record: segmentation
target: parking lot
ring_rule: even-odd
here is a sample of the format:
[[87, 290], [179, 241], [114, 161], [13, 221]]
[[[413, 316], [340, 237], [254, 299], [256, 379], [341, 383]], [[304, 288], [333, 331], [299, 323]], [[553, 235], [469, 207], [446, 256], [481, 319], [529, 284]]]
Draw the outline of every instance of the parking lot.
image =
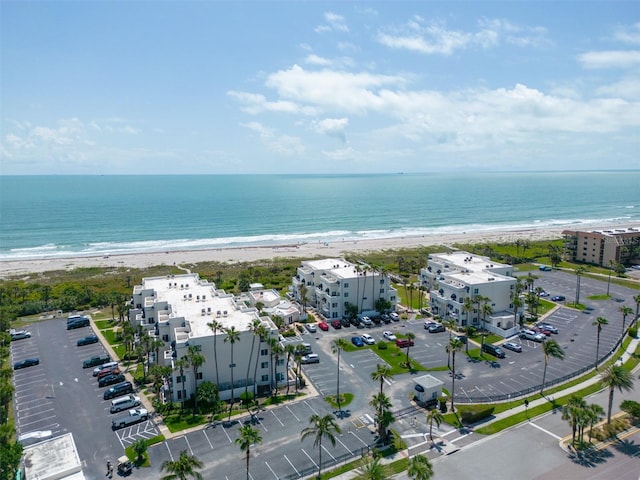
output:
[[76, 346], [77, 340], [93, 333], [90, 326], [66, 331], [65, 319], [54, 319], [23, 326], [33, 334], [31, 338], [11, 342], [11, 363], [30, 357], [40, 357], [39, 365], [15, 371], [14, 380], [15, 391], [14, 402], [16, 413], [16, 428], [19, 436], [36, 432], [50, 431], [52, 436], [72, 432], [80, 457], [84, 463], [84, 471], [88, 478], [97, 478], [104, 474], [104, 466], [107, 460], [115, 461], [122, 453], [124, 447], [138, 438], [148, 438], [160, 433], [152, 421], [143, 423], [114, 432], [111, 428], [110, 402], [102, 399], [105, 388], [99, 388], [90, 368], [82, 369], [82, 361], [90, 356], [107, 353], [99, 342], [83, 346]]
[[[302, 475], [309, 475], [311, 469], [317, 468], [318, 456], [318, 449], [314, 447], [312, 439], [300, 440], [300, 432], [309, 425], [309, 417], [314, 414], [324, 416], [332, 410], [321, 398], [315, 397], [301, 400], [274, 408], [257, 412], [253, 421], [254, 426], [259, 430], [263, 440], [260, 444], [252, 446], [251, 477], [257, 480], [272, 478], [276, 479], [297, 478]], [[239, 427], [252, 422], [252, 418], [248, 415], [230, 422], [218, 422], [202, 430], [191, 432], [150, 448], [149, 453], [152, 465], [157, 467], [165, 460], [178, 458], [181, 451], [185, 450], [205, 463], [205, 468], [201, 470], [204, 478], [245, 479], [246, 475], [244, 468], [240, 468], [244, 455], [234, 442], [238, 435]], [[343, 459], [356, 459], [372, 444], [374, 436], [369, 428], [355, 428], [351, 417], [337, 420], [343, 431], [337, 438], [336, 447], [332, 446], [330, 442], [323, 442], [323, 466]]]

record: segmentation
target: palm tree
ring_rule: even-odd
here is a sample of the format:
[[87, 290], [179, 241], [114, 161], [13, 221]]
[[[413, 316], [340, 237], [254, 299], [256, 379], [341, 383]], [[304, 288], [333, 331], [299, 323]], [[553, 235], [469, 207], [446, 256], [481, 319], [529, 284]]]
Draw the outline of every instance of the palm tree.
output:
[[371, 373], [371, 379], [375, 381], [380, 381], [380, 393], [383, 394], [383, 387], [385, 379], [392, 379], [391, 371], [391, 367], [386, 364], [376, 364], [376, 370]]
[[630, 326], [633, 327], [637, 321], [638, 318], [640, 314], [640, 292], [639, 294], [633, 297], [633, 299], [636, 304], [635, 315], [632, 321]]
[[[467, 334], [468, 338], [472, 336], [469, 333], [469, 329], [471, 326], [469, 322], [469, 312], [476, 312], [475, 303], [470, 297], [466, 297], [463, 302], [462, 311], [466, 314], [466, 318]], [[468, 346], [469, 342], [467, 340], [466, 347], [466, 353], [469, 354]]]
[[[261, 352], [261, 343], [268, 337], [269, 333], [268, 329], [265, 325], [261, 325], [253, 331], [254, 338], [256, 337], [259, 339], [258, 344], [258, 351]], [[257, 395], [257, 369], [260, 362], [260, 355], [256, 355], [256, 360], [255, 360], [253, 377], [254, 391], [254, 399]]]
[[255, 429], [250, 425], [245, 425], [239, 428], [239, 437], [235, 439], [235, 443], [239, 445], [242, 451], [244, 451], [246, 456], [246, 479], [249, 480], [250, 478], [249, 472], [250, 450], [251, 445], [257, 444], [262, 442], [262, 438], [259, 431]]
[[214, 348], [214, 359], [216, 375], [216, 383], [219, 388], [219, 386], [218, 362], [217, 357], [217, 344], [216, 340], [218, 331], [223, 332], [223, 327], [222, 323], [214, 320], [207, 324], [214, 334], [214, 340], [213, 344]]
[[184, 405], [186, 398], [185, 380], [184, 371], [185, 368], [189, 368], [190, 364], [189, 365], [189, 360], [187, 356], [183, 356], [175, 362], [175, 367], [179, 369], [180, 377], [180, 382], [182, 386], [182, 392], [181, 397], [182, 403], [182, 407], [184, 410]]
[[313, 443], [314, 447], [318, 447], [319, 454], [318, 471], [317, 479], [321, 479], [322, 457], [322, 440], [325, 438], [329, 440], [334, 447], [336, 443], [336, 434], [343, 433], [333, 417], [330, 413], [322, 417], [314, 413], [309, 420], [310, 426], [303, 429], [301, 433], [301, 440], [304, 440], [308, 437], [313, 437], [314, 441]]
[[411, 345], [415, 342], [413, 342], [415, 338], [415, 334], [409, 331], [406, 335], [406, 339], [408, 340], [406, 348], [406, 364], [408, 369], [412, 369], [409, 361], [409, 352]]
[[578, 423], [578, 418], [580, 414], [580, 411], [584, 410], [587, 406], [586, 401], [582, 398], [575, 395], [571, 395], [562, 410], [562, 419], [569, 421], [572, 429], [572, 443], [575, 443], [576, 439], [576, 435]]
[[543, 343], [542, 348], [543, 353], [545, 362], [544, 367], [541, 387], [540, 392], [541, 396], [543, 393], [544, 386], [548, 362], [550, 357], [559, 359], [563, 360], [564, 356], [564, 352], [560, 345], [554, 340], [548, 340]]
[[597, 339], [596, 350], [595, 367], [596, 371], [598, 367], [599, 355], [599, 350], [600, 334], [603, 327], [603, 326], [608, 324], [608, 322], [606, 318], [602, 317], [597, 317], [596, 321], [593, 322], [592, 325], [597, 326]]
[[289, 370], [289, 366], [292, 356], [295, 357], [296, 347], [290, 343], [285, 346], [284, 350], [287, 356], [286, 361], [285, 369], [286, 389], [286, 396], [288, 399], [289, 391], [289, 387], [290, 387], [288, 374]]
[[338, 407], [338, 412], [341, 413], [340, 390], [340, 355], [341, 351], [345, 349], [348, 345], [347, 341], [343, 338], [339, 338], [333, 342], [332, 347], [332, 353], [337, 354], [338, 358], [337, 365], [337, 387], [336, 400]]
[[197, 388], [198, 372], [200, 368], [206, 361], [205, 356], [200, 353], [201, 347], [200, 345], [190, 345], [188, 348], [188, 353], [189, 361], [193, 370], [194, 378], [194, 404], [193, 415], [195, 416], [197, 409]]
[[436, 408], [433, 408], [427, 413], [426, 418], [429, 425], [429, 433], [430, 439], [433, 444], [433, 438], [432, 431], [434, 422], [438, 428], [444, 419], [444, 417], [440, 411]]
[[378, 429], [378, 437], [383, 444], [386, 444], [388, 439], [388, 428], [395, 419], [390, 410], [392, 405], [390, 399], [386, 394], [382, 393], [383, 394], [375, 394], [369, 404], [376, 410], [376, 422]]
[[433, 476], [433, 468], [428, 458], [422, 455], [416, 455], [409, 460], [407, 473], [409, 477], [413, 480], [430, 480]]
[[601, 378], [601, 382], [604, 387], [609, 389], [609, 398], [607, 414], [607, 424], [611, 423], [611, 416], [613, 404], [614, 390], [618, 389], [620, 393], [633, 389], [633, 378], [630, 372], [625, 369], [622, 365], [613, 364], [604, 371]]
[[633, 310], [629, 307], [625, 305], [624, 305], [619, 308], [619, 310], [622, 315], [623, 322], [622, 323], [622, 335], [624, 335], [626, 319], [627, 316], [633, 313]]
[[194, 456], [188, 454], [186, 450], [183, 450], [177, 460], [173, 461], [164, 461], [161, 466], [161, 471], [165, 471], [169, 473], [161, 477], [161, 480], [187, 480], [191, 478], [202, 480], [203, 478], [202, 474], [195, 470], [198, 468], [202, 468], [203, 464]]
[[148, 446], [146, 439], [140, 438], [132, 443], [132, 448], [136, 455], [135, 461], [138, 465], [143, 462], [145, 453], [147, 452]]
[[481, 309], [483, 325], [482, 342], [481, 349], [485, 342], [486, 332], [486, 319], [487, 315], [491, 316], [494, 312], [489, 302], [492, 300], [488, 298], [483, 298], [482, 303]]
[[452, 379], [451, 402], [451, 411], [455, 412], [454, 406], [455, 388], [455, 380], [456, 376], [455, 365], [455, 354], [463, 348], [463, 345], [461, 340], [457, 338], [452, 338], [449, 342], [446, 347], [447, 352], [451, 354], [452, 362]]
[[278, 375], [277, 368], [279, 359], [281, 355], [285, 353], [284, 347], [282, 345], [278, 340], [274, 338], [275, 342], [274, 341], [271, 347], [271, 352], [275, 358], [274, 365], [274, 389], [273, 393], [277, 396], [278, 392]]
[[593, 426], [600, 421], [601, 421], [605, 413], [603, 408], [598, 404], [591, 404], [586, 408], [588, 408], [589, 418], [589, 424], [590, 428], [589, 433], [589, 443], [591, 443]]
[[[257, 329], [259, 329], [262, 324], [259, 319], [255, 319], [248, 325], [249, 329], [253, 334], [250, 354], [249, 358], [247, 362], [247, 367], [245, 383], [245, 399], [248, 399], [248, 391], [251, 361], [253, 357], [254, 350], [256, 337], [255, 333]], [[255, 389], [255, 376], [254, 378], [254, 391]], [[254, 396], [255, 398], [255, 391]]]
[[579, 305], [580, 294], [581, 276], [587, 271], [587, 267], [583, 265], [580, 265], [576, 267], [575, 272], [577, 278], [576, 291], [576, 297], [575, 306]]
[[230, 327], [224, 329], [226, 336], [223, 342], [227, 343], [227, 342], [231, 344], [231, 361], [230, 365], [231, 383], [231, 391], [229, 413], [229, 421], [230, 419], [235, 396], [234, 393], [234, 370], [235, 366], [234, 361], [234, 347], [235, 343], [240, 341], [240, 332], [235, 329], [235, 325]]
[[362, 473], [355, 477], [358, 480], [387, 480], [390, 476], [391, 472], [389, 466], [381, 463], [381, 458], [377, 456], [370, 456], [362, 459], [360, 468], [358, 470]]

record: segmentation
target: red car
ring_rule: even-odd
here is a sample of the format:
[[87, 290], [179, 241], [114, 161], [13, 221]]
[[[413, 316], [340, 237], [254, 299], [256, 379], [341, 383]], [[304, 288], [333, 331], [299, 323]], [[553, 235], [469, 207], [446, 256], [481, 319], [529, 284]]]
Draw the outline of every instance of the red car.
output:
[[317, 327], [324, 331], [328, 331], [329, 329], [329, 325], [327, 323], [323, 322], [319, 322]]
[[396, 346], [400, 348], [405, 348], [408, 346], [414, 346], [414, 341], [409, 339], [404, 338], [400, 338], [396, 340]]
[[538, 333], [541, 333], [547, 336], [549, 336], [551, 335], [551, 331], [542, 327], [534, 327], [533, 330]]
[[339, 320], [333, 320], [331, 323], [332, 326], [336, 329], [341, 329], [342, 327], [341, 321]]

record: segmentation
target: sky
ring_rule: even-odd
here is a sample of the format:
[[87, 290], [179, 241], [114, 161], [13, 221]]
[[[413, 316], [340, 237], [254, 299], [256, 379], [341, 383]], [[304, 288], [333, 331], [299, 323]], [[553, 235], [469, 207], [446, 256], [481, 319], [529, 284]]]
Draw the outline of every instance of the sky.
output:
[[100, 174], [297, 174], [640, 169], [640, 4], [636, 1], [371, 1], [109, 1], [0, 1], [0, 175]]

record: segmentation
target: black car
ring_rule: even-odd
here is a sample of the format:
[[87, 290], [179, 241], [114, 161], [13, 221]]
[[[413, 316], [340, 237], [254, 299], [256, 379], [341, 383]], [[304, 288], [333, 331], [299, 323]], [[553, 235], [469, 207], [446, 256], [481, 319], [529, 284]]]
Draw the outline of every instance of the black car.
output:
[[80, 346], [89, 345], [94, 343], [98, 343], [99, 339], [96, 335], [91, 335], [79, 339], [78, 341], [77, 339], [77, 346]]
[[106, 400], [110, 399], [130, 393], [133, 393], [133, 386], [130, 382], [126, 381], [113, 386], [105, 391], [103, 395], [103, 399]]
[[93, 356], [83, 361], [83, 368], [89, 368], [98, 366], [111, 361], [111, 359], [109, 355], [99, 355], [97, 356]]
[[39, 359], [37, 358], [28, 358], [21, 361], [15, 363], [13, 368], [16, 370], [28, 367], [34, 366], [39, 364]]
[[565, 296], [559, 295], [551, 297], [551, 300], [556, 302], [560, 301], [564, 301], [566, 300]]
[[80, 317], [80, 318], [73, 319], [71, 322], [67, 323], [67, 330], [69, 330], [83, 327], [91, 325], [90, 324], [90, 322], [88, 318], [84, 317]]
[[111, 385], [125, 381], [126, 377], [122, 374], [110, 374], [102, 378], [98, 381], [98, 385], [99, 387], [103, 387]]

